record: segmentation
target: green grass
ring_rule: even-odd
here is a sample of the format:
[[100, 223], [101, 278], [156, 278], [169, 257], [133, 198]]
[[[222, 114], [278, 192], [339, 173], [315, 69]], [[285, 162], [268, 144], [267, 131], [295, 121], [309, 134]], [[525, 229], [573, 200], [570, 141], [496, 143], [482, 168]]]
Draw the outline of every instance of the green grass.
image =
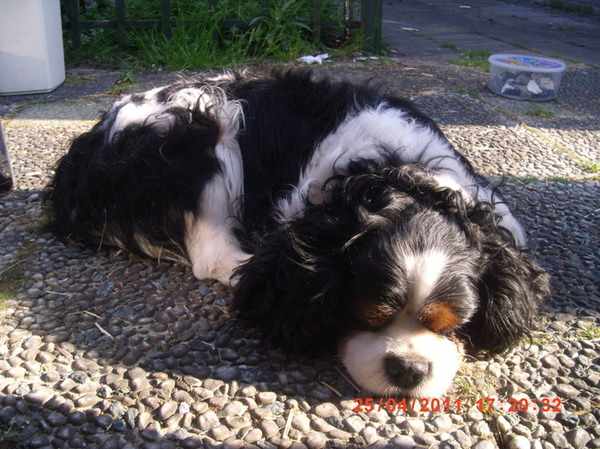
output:
[[[178, 70], [195, 70], [218, 69], [240, 66], [255, 62], [272, 61], [289, 61], [303, 55], [325, 50], [325, 44], [314, 42], [313, 30], [306, 24], [312, 21], [312, 0], [270, 0], [268, 10], [263, 9], [261, 0], [172, 0], [171, 17], [175, 20], [169, 38], [159, 28], [124, 30], [125, 47], [118, 46], [116, 30], [88, 30], [83, 37], [80, 50], [66, 49], [67, 62], [74, 65], [82, 63], [139, 70], [157, 67]], [[324, 40], [340, 48], [340, 54], [356, 51], [356, 45], [345, 36], [345, 29], [339, 13], [339, 8], [334, 0], [322, 0], [322, 18], [333, 26], [323, 30]], [[130, 0], [127, 5], [127, 19], [159, 19], [159, 10], [156, 0]], [[82, 19], [108, 19], [114, 8], [108, 7], [105, 0], [98, 2], [98, 6], [90, 10]], [[70, 35], [65, 34], [67, 42]], [[231, 25], [222, 26], [223, 22]]]
[[442, 48], [453, 49], [455, 50], [458, 47], [454, 44], [450, 43], [443, 43], [440, 45]]
[[574, 32], [578, 32], [583, 31], [583, 28], [581, 26], [567, 25], [559, 25], [555, 26], [557, 30], [563, 31]]
[[474, 363], [463, 363], [459, 368], [454, 383], [454, 388], [453, 395], [461, 399], [463, 404], [473, 405], [477, 399], [497, 394], [499, 386], [498, 380], [484, 371]]
[[12, 426], [6, 427], [3, 424], [0, 428], [0, 449], [13, 449], [18, 447], [18, 430], [14, 429]]
[[476, 91], [467, 89], [459, 89], [457, 92], [460, 94], [465, 95], [465, 94], [472, 98], [476, 99], [480, 98], [480, 96]]
[[168, 38], [161, 32], [155, 29], [148, 32], [139, 31], [133, 34], [131, 42], [133, 46], [139, 49], [141, 61], [151, 61], [154, 65], [180, 69], [201, 69], [231, 67], [250, 60], [272, 59], [277, 60], [289, 60], [312, 51], [314, 47], [305, 38], [310, 32], [310, 28], [301, 22], [292, 19], [298, 14], [298, 3], [290, 0], [280, 3], [280, 7], [272, 10], [270, 14], [255, 17], [250, 21], [247, 29], [233, 28], [225, 30], [218, 25], [234, 12], [230, 10], [213, 11], [199, 8], [196, 15], [198, 22], [191, 25], [180, 23], [172, 29], [172, 37]]
[[582, 327], [576, 330], [576, 334], [574, 338], [580, 341], [589, 341], [596, 340], [600, 339], [600, 327], [590, 322], [590, 325]]
[[548, 53], [547, 56], [552, 58], [559, 59], [565, 62], [569, 62], [575, 64], [577, 64], [581, 62], [580, 60], [574, 58], [566, 57], [563, 55], [558, 54], [554, 53]]
[[0, 309], [4, 307], [6, 301], [13, 298], [25, 280], [23, 271], [17, 263], [0, 271]]
[[552, 118], [556, 117], [557, 114], [555, 112], [546, 110], [542, 108], [538, 107], [536, 108], [526, 112], [525, 114], [529, 116], [532, 116], [540, 118]]
[[491, 52], [484, 50], [471, 50], [462, 54], [460, 58], [449, 61], [457, 66], [478, 67], [486, 71], [489, 70], [489, 64], [488, 59], [491, 54]]
[[562, 176], [550, 176], [552, 177], [548, 177], [547, 180], [553, 182], [558, 182], [564, 184], [568, 184], [574, 181], [573, 180], [573, 179], [568, 177]]
[[[15, 256], [14, 262], [0, 269], [0, 309], [4, 307], [7, 300], [13, 299], [19, 290], [26, 281], [24, 266], [31, 260], [39, 255], [39, 250], [34, 238], [23, 242], [20, 247]], [[36, 225], [30, 225], [24, 228], [36, 236], [41, 229]]]
[[85, 84], [89, 82], [97, 81], [97, 77], [81, 76], [68, 76], [68, 81], [73, 84]]
[[573, 3], [566, 0], [548, 0], [543, 2], [547, 6], [561, 11], [570, 12], [580, 15], [593, 17], [597, 11], [592, 6], [578, 5]]
[[588, 162], [581, 164], [582, 168], [590, 173], [595, 174], [599, 174], [600, 172], [600, 163], [599, 161], [596, 161], [592, 162]]

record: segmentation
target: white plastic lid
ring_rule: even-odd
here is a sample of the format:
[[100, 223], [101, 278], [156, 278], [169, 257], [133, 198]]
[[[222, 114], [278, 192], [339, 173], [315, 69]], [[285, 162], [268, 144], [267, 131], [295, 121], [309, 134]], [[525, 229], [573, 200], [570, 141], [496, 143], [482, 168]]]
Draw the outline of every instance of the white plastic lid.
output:
[[489, 62], [493, 65], [508, 69], [517, 69], [526, 70], [532, 72], [560, 72], [564, 71], [566, 67], [565, 63], [557, 59], [542, 57], [528, 55], [508, 54], [496, 54], [489, 57]]

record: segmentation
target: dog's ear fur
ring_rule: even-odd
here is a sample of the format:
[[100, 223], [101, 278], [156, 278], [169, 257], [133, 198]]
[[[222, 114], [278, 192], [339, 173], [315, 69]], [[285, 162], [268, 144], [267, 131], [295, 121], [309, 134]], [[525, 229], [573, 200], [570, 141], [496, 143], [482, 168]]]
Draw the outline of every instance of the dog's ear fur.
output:
[[[252, 249], [254, 256], [236, 271], [235, 275], [238, 279], [232, 306], [251, 322], [262, 327], [265, 335], [288, 349], [303, 353], [315, 353], [333, 350], [338, 339], [349, 329], [358, 329], [355, 304], [345, 304], [355, 296], [348, 290], [353, 283], [351, 256], [353, 245], [367, 234], [393, 224], [391, 217], [401, 206], [401, 201], [381, 176], [371, 173], [372, 170], [362, 167], [356, 173], [332, 178], [326, 187], [327, 200], [321, 204], [307, 205], [302, 215], [294, 218], [263, 238], [262, 242]], [[401, 197], [410, 203], [406, 196]]]
[[263, 244], [258, 247], [253, 257], [236, 271], [235, 275], [238, 279], [235, 289], [232, 307], [252, 323], [261, 327], [266, 337], [289, 350], [305, 354], [318, 354], [332, 351], [344, 325], [349, 325], [347, 318], [339, 315], [352, 308], [340, 306], [345, 299], [343, 282], [347, 275], [342, 248], [343, 242], [347, 237], [340, 232], [332, 233], [332, 227], [319, 225], [307, 217], [302, 217], [266, 236]]
[[547, 273], [537, 265], [530, 254], [514, 247], [504, 236], [496, 233], [484, 236], [481, 249], [482, 254], [481, 269], [478, 279], [479, 305], [478, 310], [466, 327], [467, 337], [474, 349], [482, 349], [498, 353], [516, 344], [525, 335], [539, 324], [539, 307], [542, 301], [549, 293], [549, 279]]

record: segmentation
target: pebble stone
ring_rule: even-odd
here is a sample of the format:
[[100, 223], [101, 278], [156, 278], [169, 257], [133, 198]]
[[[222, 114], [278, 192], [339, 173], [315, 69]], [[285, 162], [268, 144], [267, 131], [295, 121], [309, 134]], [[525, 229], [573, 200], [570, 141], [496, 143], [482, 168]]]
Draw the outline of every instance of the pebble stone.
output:
[[580, 428], [578, 428], [573, 430], [566, 433], [565, 436], [567, 440], [573, 447], [577, 448], [581, 447], [585, 447], [591, 439], [591, 437], [588, 432]]
[[453, 425], [452, 421], [449, 415], [441, 415], [434, 418], [433, 423], [438, 432], [442, 433], [444, 432], [448, 432], [451, 428], [452, 430]]
[[170, 401], [165, 403], [159, 408], [158, 415], [158, 417], [163, 421], [169, 418], [173, 415], [174, 415], [178, 408], [178, 404], [176, 402]]
[[294, 414], [291, 424], [291, 426], [302, 433], [307, 434], [310, 430], [310, 420], [306, 415], [300, 414], [296, 414], [295, 416]]
[[[485, 383], [476, 386], [479, 397], [517, 397], [539, 405], [542, 398], [560, 400], [561, 411], [544, 410], [513, 413], [484, 413], [475, 406], [475, 399], [455, 385], [447, 394], [452, 401], [461, 395], [462, 411], [447, 413], [354, 412], [354, 398], [371, 396], [355, 390], [341, 375], [337, 360], [296, 360], [265, 344], [261, 333], [242, 324], [228, 311], [229, 289], [216, 283], [195, 281], [189, 268], [166, 261], [141, 260], [122, 252], [62, 244], [42, 228], [41, 192], [69, 140], [88, 129], [116, 96], [106, 93], [121, 77], [116, 71], [83, 71], [82, 82], [104, 86], [81, 105], [56, 98], [36, 104], [8, 98], [13, 116], [2, 122], [20, 188], [0, 197], [0, 272], [18, 262], [19, 285], [3, 307], [0, 319], [0, 424], [17, 430], [21, 447], [178, 448], [311, 448], [410, 447], [493, 449], [500, 438], [509, 448], [568, 449], [600, 447], [600, 417], [594, 407], [598, 394], [600, 344], [597, 339], [600, 304], [597, 277], [600, 256], [592, 247], [600, 228], [595, 212], [599, 208], [600, 186], [582, 167], [585, 161], [597, 161], [600, 136], [588, 129], [598, 129], [598, 119], [581, 114], [574, 118], [557, 106], [563, 115], [535, 124], [529, 116], [503, 112], [480, 99], [448, 91], [449, 82], [468, 88], [485, 78], [473, 71], [445, 69], [440, 79], [423, 76], [423, 71], [381, 66], [349, 67], [336, 65], [321, 69], [339, 77], [341, 66], [349, 77], [389, 79], [391, 91], [410, 92], [417, 104], [436, 119], [449, 138], [483, 173], [498, 180], [507, 175], [502, 190], [507, 202], [514, 207], [531, 237], [539, 262], [551, 272], [553, 293], [539, 319], [542, 331], [531, 333], [532, 344], [521, 343], [507, 356], [493, 356], [490, 361], [468, 363], [478, 374], [468, 380]], [[157, 72], [141, 75], [143, 85], [161, 85], [174, 79], [173, 73]], [[89, 109], [91, 117], [88, 121], [66, 119]], [[30, 119], [28, 114], [56, 117], [50, 121]], [[52, 108], [66, 108], [63, 114], [54, 113]], [[73, 88], [68, 78], [65, 88]]]
[[67, 417], [59, 413], [50, 413], [46, 418], [47, 421], [51, 426], [56, 427], [62, 426], [66, 424], [67, 422]]
[[472, 446], [472, 449], [494, 449], [497, 447], [491, 441], [487, 440], [480, 440]]
[[27, 372], [25, 368], [21, 367], [13, 367], [15, 368], [11, 368], [6, 371], [6, 376], [17, 379], [25, 377], [25, 376]]
[[530, 440], [526, 437], [521, 435], [516, 435], [518, 436], [514, 436], [509, 442], [508, 445], [508, 449], [531, 449], [531, 444]]
[[329, 418], [339, 416], [339, 410], [334, 404], [330, 403], [319, 404], [319, 405], [315, 407], [314, 412], [315, 415], [321, 418]]
[[566, 384], [559, 384], [555, 386], [555, 392], [560, 396], [566, 398], [573, 398], [579, 395], [579, 391], [574, 387], [572, 385]]
[[304, 444], [306, 445], [308, 449], [321, 449], [325, 447], [327, 443], [327, 438], [322, 434], [314, 432], [310, 432], [304, 440]]
[[344, 420], [344, 425], [349, 432], [354, 433], [360, 433], [361, 430], [365, 427], [365, 423], [359, 416], [353, 415], [354, 416], [350, 416]]
[[49, 401], [54, 395], [55, 391], [49, 388], [39, 388], [25, 395], [25, 398], [27, 401], [37, 405], [43, 405]]

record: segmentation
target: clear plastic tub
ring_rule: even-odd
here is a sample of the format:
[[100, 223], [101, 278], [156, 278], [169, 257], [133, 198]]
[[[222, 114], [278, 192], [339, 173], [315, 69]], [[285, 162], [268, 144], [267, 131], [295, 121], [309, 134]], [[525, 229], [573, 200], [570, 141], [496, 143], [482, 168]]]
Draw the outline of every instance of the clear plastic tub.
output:
[[494, 92], [505, 97], [518, 100], [544, 101], [556, 98], [559, 88], [563, 73], [566, 67], [565, 63], [557, 59], [527, 55], [507, 54], [496, 54], [489, 57], [490, 67], [490, 73], [489, 88]]

